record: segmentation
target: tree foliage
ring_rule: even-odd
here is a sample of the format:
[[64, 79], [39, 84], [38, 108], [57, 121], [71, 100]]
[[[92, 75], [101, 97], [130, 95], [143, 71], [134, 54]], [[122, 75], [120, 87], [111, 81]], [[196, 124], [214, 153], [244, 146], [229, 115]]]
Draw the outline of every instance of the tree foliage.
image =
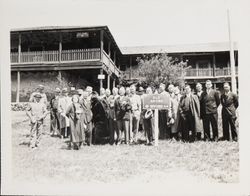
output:
[[151, 86], [157, 86], [161, 83], [178, 85], [179, 86], [183, 86], [185, 81], [184, 79], [186, 71], [187, 68], [188, 70], [187, 62], [180, 61], [177, 59], [169, 56], [165, 53], [159, 53], [161, 54], [151, 55], [145, 55], [141, 58], [137, 58], [138, 65], [136, 69], [134, 70], [133, 74], [135, 74], [139, 76], [140, 80], [146, 83]]

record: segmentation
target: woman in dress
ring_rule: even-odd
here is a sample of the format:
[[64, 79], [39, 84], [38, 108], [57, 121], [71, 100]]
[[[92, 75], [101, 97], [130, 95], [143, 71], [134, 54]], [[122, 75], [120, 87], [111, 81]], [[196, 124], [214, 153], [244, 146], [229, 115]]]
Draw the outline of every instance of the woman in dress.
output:
[[81, 116], [84, 115], [82, 106], [81, 105], [79, 102], [79, 96], [77, 95], [73, 95], [72, 98], [72, 103], [68, 108], [66, 114], [69, 119], [70, 131], [71, 129], [70, 141], [73, 145], [73, 149], [78, 150], [79, 150], [80, 147], [82, 143], [85, 139], [84, 131], [85, 127], [83, 122], [81, 120]]

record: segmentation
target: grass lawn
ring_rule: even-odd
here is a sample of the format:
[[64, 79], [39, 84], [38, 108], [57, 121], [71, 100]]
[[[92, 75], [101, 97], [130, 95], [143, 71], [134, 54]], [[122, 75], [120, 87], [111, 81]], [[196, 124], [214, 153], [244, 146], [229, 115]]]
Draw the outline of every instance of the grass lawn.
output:
[[[173, 141], [160, 141], [158, 147], [141, 145], [131, 146], [122, 145], [118, 146], [102, 145], [90, 146], [82, 147], [79, 151], [67, 150], [67, 146], [66, 141], [58, 138], [53, 138], [46, 134], [43, 136], [40, 147], [36, 150], [32, 150], [28, 147], [30, 126], [27, 118], [24, 112], [12, 112], [12, 122], [13, 176], [16, 181], [39, 182], [53, 182], [57, 183], [64, 182], [78, 182], [91, 183], [96, 182], [111, 183], [115, 182], [119, 183], [134, 182], [155, 182], [176, 180], [180, 181], [185, 180], [196, 182], [238, 182], [239, 164], [239, 147], [237, 142], [205, 142], [185, 143]], [[45, 122], [45, 132], [49, 133], [49, 115]]]

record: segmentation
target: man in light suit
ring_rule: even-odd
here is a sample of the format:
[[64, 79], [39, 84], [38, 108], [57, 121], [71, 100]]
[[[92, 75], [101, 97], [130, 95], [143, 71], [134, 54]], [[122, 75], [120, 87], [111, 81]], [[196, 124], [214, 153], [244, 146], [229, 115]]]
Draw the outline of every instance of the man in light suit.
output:
[[[204, 135], [204, 139], [208, 141], [214, 140], [212, 141], [218, 141], [218, 114], [217, 109], [220, 104], [220, 99], [219, 92], [216, 92], [218, 91], [212, 89], [212, 82], [209, 80], [207, 80], [205, 86], [206, 84], [206, 90], [203, 92], [202, 93], [200, 99], [201, 113], [201, 117], [203, 121]], [[212, 126], [213, 138], [211, 138], [210, 133], [210, 122]]]
[[161, 83], [159, 86], [158, 93], [163, 95], [168, 99], [170, 100], [170, 108], [167, 110], [159, 110], [159, 117], [158, 115], [159, 121], [159, 139], [170, 139], [171, 129], [167, 129], [167, 123], [172, 116], [172, 102], [170, 98], [170, 94], [165, 90], [166, 86], [164, 83]]

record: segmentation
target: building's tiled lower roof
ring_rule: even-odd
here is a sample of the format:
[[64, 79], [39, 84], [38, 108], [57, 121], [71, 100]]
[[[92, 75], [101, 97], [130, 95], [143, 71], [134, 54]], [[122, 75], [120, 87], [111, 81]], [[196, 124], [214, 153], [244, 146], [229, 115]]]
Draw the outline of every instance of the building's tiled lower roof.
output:
[[[122, 54], [126, 55], [133, 54], [142, 54], [161, 53], [165, 53], [163, 52], [170, 53], [179, 53], [208, 52], [215, 52], [228, 51], [230, 50], [230, 46], [229, 42], [220, 42], [218, 43], [212, 43], [198, 44], [194, 44], [174, 45], [165, 45], [159, 46], [161, 45], [151, 46], [144, 46], [124, 47], [120, 47]], [[234, 50], [238, 50], [237, 48], [237, 44], [235, 41], [234, 43]]]

